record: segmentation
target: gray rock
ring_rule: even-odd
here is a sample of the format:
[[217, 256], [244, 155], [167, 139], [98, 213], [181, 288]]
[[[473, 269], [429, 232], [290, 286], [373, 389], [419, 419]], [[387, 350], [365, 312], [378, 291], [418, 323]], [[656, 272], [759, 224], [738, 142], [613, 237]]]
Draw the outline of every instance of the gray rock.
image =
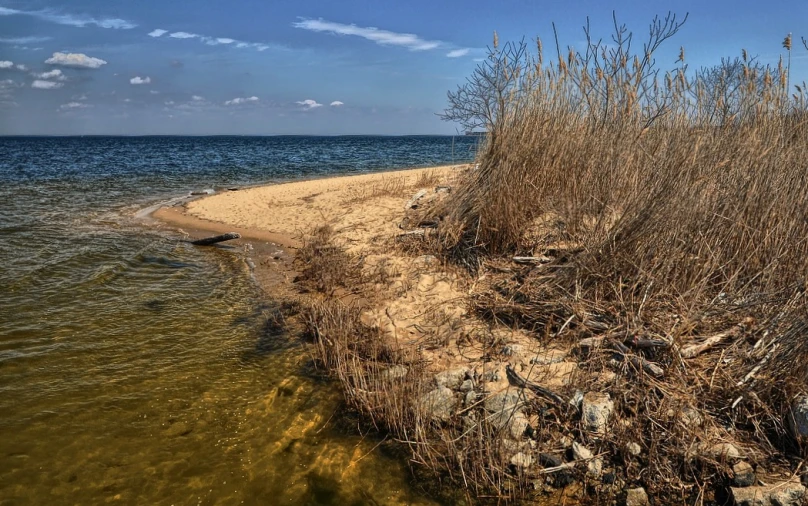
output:
[[590, 450], [577, 442], [573, 442], [572, 445], [573, 454], [576, 460], [586, 461], [588, 475], [589, 474], [596, 477], [601, 475], [603, 463], [601, 458], [596, 458]]
[[505, 430], [515, 439], [519, 439], [523, 437], [528, 426], [528, 418], [519, 410], [514, 411], [504, 410], [488, 416], [486, 420], [500, 430]]
[[800, 396], [793, 401], [789, 418], [789, 425], [795, 437], [800, 438], [808, 437], [808, 396]]
[[649, 499], [646, 492], [644, 488], [638, 487], [639, 488], [626, 489], [626, 506], [649, 506]]
[[737, 462], [733, 467], [733, 484], [738, 487], [748, 487], [754, 485], [756, 480], [755, 473], [752, 467], [748, 462]]
[[626, 450], [630, 455], [635, 456], [639, 456], [642, 452], [642, 448], [638, 443], [634, 442], [630, 442], [625, 445]]
[[473, 390], [474, 388], [474, 382], [470, 379], [466, 379], [468, 380], [463, 381], [458, 389], [462, 392], [468, 392]]
[[695, 429], [701, 426], [703, 422], [703, 419], [700, 413], [695, 409], [689, 406], [688, 406], [681, 410], [679, 422], [687, 428]]
[[514, 389], [508, 389], [493, 395], [484, 401], [484, 405], [485, 409], [491, 412], [512, 411], [526, 404], [527, 399], [523, 391]]
[[718, 443], [716, 444], [711, 444], [701, 445], [700, 450], [701, 454], [716, 460], [733, 460], [742, 458], [742, 455], [739, 449], [731, 443]]
[[567, 351], [555, 349], [552, 349], [539, 353], [529, 361], [531, 364], [542, 365], [548, 365], [563, 362], [569, 354]]
[[539, 464], [546, 468], [556, 467], [560, 466], [563, 462], [562, 458], [556, 455], [545, 453], [539, 453]]
[[504, 347], [501, 354], [508, 356], [512, 356], [516, 354], [521, 354], [524, 350], [524, 346], [517, 344], [509, 344]]
[[591, 432], [602, 433], [606, 431], [610, 417], [614, 409], [614, 404], [608, 393], [589, 392], [584, 395], [581, 405], [582, 413], [582, 421], [585, 429]]
[[527, 454], [520, 452], [511, 457], [510, 461], [513, 466], [519, 469], [526, 469], [530, 467], [533, 463], [533, 457]]
[[435, 374], [435, 381], [440, 386], [451, 388], [458, 388], [465, 378], [468, 370], [467, 368], [462, 367], [445, 371]]
[[788, 482], [769, 486], [735, 487], [730, 488], [732, 496], [737, 506], [797, 506], [801, 505], [805, 494], [805, 487], [796, 482]]
[[476, 401], [477, 403], [477, 393], [473, 390], [467, 391], [464, 397], [464, 407], [468, 407], [472, 406]]
[[384, 380], [390, 381], [402, 379], [406, 376], [408, 372], [408, 367], [401, 365], [394, 365], [380, 372], [380, 377]]
[[422, 396], [419, 400], [419, 407], [426, 415], [438, 420], [445, 421], [449, 420], [453, 414], [457, 405], [457, 401], [452, 390], [444, 386], [440, 386]]

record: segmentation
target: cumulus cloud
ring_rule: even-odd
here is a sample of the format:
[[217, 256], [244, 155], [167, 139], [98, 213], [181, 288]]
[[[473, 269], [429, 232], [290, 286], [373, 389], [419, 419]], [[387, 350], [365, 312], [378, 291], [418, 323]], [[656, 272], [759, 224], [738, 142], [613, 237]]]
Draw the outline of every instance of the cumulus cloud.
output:
[[26, 65], [22, 64], [18, 64], [14, 67], [18, 70], [23, 71], [27, 71], [28, 69], [28, 67]]
[[25, 11], [0, 7], [0, 16], [7, 16], [16, 15], [29, 16], [46, 21], [58, 24], [84, 28], [83, 27], [94, 25], [101, 28], [120, 29], [131, 29], [136, 27], [137, 25], [129, 21], [117, 18], [97, 18], [83, 15], [63, 14], [50, 9], [31, 11]]
[[296, 103], [303, 106], [307, 109], [312, 109], [317, 108], [322, 106], [323, 104], [318, 103], [314, 100], [310, 99], [305, 99], [307, 100], [297, 101]]
[[341, 101], [334, 101], [330, 103], [330, 106], [335, 107], [341, 106], [345, 104]]
[[91, 105], [85, 103], [77, 102], [71, 102], [62, 105], [58, 108], [61, 110], [83, 109], [86, 108], [91, 107]]
[[197, 95], [193, 95], [192, 98], [193, 101], [203, 101], [204, 99], [204, 97]]
[[149, 84], [152, 82], [151, 81], [150, 77], [141, 78], [140, 76], [136, 76], [136, 77], [130, 79], [130, 83], [133, 85]]
[[9, 69], [13, 67], [14, 66], [13, 62], [9, 61], [0, 61], [0, 69]]
[[160, 37], [165, 34], [168, 33], [168, 30], [160, 29], [156, 29], [151, 32], [147, 33], [151, 37]]
[[26, 37], [0, 38], [0, 43], [13, 44], [32, 44], [46, 41], [51, 39], [51, 37], [44, 37], [28, 36]]
[[207, 43], [211, 45], [224, 44], [224, 45], [231, 44], [237, 41], [234, 40], [236, 39], [226, 38], [222, 38], [210, 39], [206, 38], [206, 43]]
[[37, 89], [41, 89], [45, 90], [52, 89], [56, 89], [62, 87], [63, 83], [59, 82], [40, 80], [34, 80], [31, 85], [32, 88]]
[[238, 105], [252, 102], [256, 102], [260, 99], [255, 96], [250, 96], [252, 97], [242, 98], [240, 97], [225, 101], [224, 105]]
[[58, 69], [54, 69], [54, 70], [38, 74], [33, 74], [36, 78], [45, 80], [52, 79], [60, 81], [65, 81], [66, 77], [62, 72], [62, 71]]
[[178, 32], [174, 32], [169, 35], [169, 37], [173, 38], [182, 39], [187, 39], [201, 37], [197, 34], [195, 34], [187, 32], [180, 31]]
[[413, 51], [430, 50], [440, 46], [442, 42], [426, 40], [414, 34], [393, 32], [372, 27], [360, 27], [353, 24], [345, 24], [327, 21], [322, 19], [304, 19], [293, 24], [294, 27], [316, 32], [324, 32], [333, 34], [357, 36], [374, 42], [381, 45], [390, 45], [404, 47]]
[[461, 48], [463, 49], [456, 49], [448, 52], [446, 56], [451, 58], [455, 58], [464, 56], [470, 53], [470, 49], [466, 48]]
[[87, 56], [86, 54], [78, 53], [67, 53], [55, 52], [52, 57], [47, 59], [45, 62], [47, 64], [81, 68], [97, 69], [106, 64], [106, 61], [98, 58]]

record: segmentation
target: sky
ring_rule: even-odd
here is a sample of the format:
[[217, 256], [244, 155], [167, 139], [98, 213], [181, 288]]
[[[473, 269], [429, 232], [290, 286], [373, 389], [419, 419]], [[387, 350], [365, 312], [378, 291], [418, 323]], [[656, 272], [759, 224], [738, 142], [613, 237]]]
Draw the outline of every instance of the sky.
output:
[[562, 46], [581, 47], [587, 16], [596, 36], [609, 39], [613, 11], [641, 41], [653, 16], [671, 11], [690, 19], [656, 56], [660, 69], [673, 68], [681, 45], [691, 68], [714, 64], [724, 56], [735, 57], [744, 49], [764, 63], [777, 64], [784, 36], [793, 31], [792, 82], [808, 81], [808, 53], [798, 39], [808, 36], [808, 2], [767, 2], [736, 0], [658, 2], [638, 1], [419, 0], [272, 0], [121, 1], [117, 0], [0, 0], [0, 135], [216, 135], [454, 134], [459, 126], [441, 121], [437, 115], [446, 107], [446, 92], [460, 85], [485, 56], [495, 29], [501, 42], [539, 37], [551, 48], [554, 21]]

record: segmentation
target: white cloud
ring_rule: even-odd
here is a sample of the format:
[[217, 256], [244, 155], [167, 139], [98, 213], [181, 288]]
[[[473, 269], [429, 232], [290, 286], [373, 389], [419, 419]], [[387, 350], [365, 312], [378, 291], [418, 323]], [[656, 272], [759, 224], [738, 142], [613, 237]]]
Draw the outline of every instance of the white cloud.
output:
[[28, 69], [28, 67], [26, 65], [22, 64], [18, 64], [14, 67], [18, 70], [23, 71], [27, 71]]
[[169, 100], [164, 102], [165, 105], [174, 105], [175, 102], [171, 100]]
[[456, 49], [449, 52], [448, 52], [446, 56], [451, 58], [455, 58], [464, 56], [470, 53], [470, 49], [466, 48], [462, 48], [464, 49]]
[[106, 61], [98, 58], [91, 57], [81, 53], [67, 53], [55, 52], [52, 57], [45, 61], [46, 64], [83, 68], [97, 69], [106, 64]]
[[204, 97], [197, 95], [193, 95], [192, 98], [193, 101], [203, 101], [204, 99]]
[[235, 99], [225, 101], [224, 105], [237, 105], [252, 102], [256, 102], [260, 99], [259, 98], [255, 96], [250, 96], [252, 97], [242, 98], [233, 98]]
[[[169, 33], [169, 38], [180, 39], [196, 39], [210, 46], [227, 45], [242, 49], [245, 48], [252, 48], [260, 51], [264, 51], [274, 46], [268, 45], [270, 44], [247, 42], [227, 37], [213, 37], [182, 31]], [[160, 37], [166, 33], [167, 30], [157, 29], [147, 35], [154, 37]]]
[[71, 102], [62, 105], [58, 108], [61, 110], [82, 109], [91, 107], [91, 105], [79, 102]]
[[33, 80], [31, 87], [37, 89], [56, 89], [62, 87], [64, 83], [50, 81], [40, 80]]
[[182, 39], [187, 39], [201, 37], [197, 34], [196, 34], [185, 32], [179, 31], [181, 32], [175, 32], [170, 34], [169, 37], [173, 38]]
[[324, 104], [317, 103], [315, 100], [309, 99], [308, 99], [301, 101], [297, 101], [296, 103], [303, 106], [308, 110], [309, 109], [313, 109], [319, 107], [320, 107]]
[[9, 69], [13, 67], [14, 66], [13, 62], [9, 61], [0, 61], [0, 69]]
[[345, 104], [344, 103], [340, 101], [334, 101], [330, 103], [330, 106], [335, 107], [341, 106]]
[[46, 41], [51, 39], [51, 37], [44, 37], [28, 36], [26, 37], [0, 38], [0, 43], [15, 44], [30, 44], [42, 42]]
[[321, 19], [302, 19], [301, 21], [293, 24], [294, 27], [317, 32], [324, 32], [341, 35], [349, 35], [361, 37], [381, 45], [391, 45], [404, 47], [413, 51], [434, 49], [441, 45], [441, 41], [431, 41], [423, 39], [414, 34], [393, 32], [372, 27], [361, 27], [351, 24], [350, 25], [332, 22]]
[[138, 76], [135, 77], [130, 79], [130, 83], [133, 85], [150, 84], [152, 80], [148, 76], [144, 78]]
[[42, 79], [52, 79], [60, 81], [66, 80], [66, 76], [59, 69], [55, 69], [51, 71], [38, 74], [33, 74], [35, 78]]
[[0, 16], [22, 15], [34, 17], [42, 20], [58, 24], [79, 27], [85, 27], [89, 25], [94, 25], [101, 28], [122, 29], [131, 29], [136, 27], [137, 25], [131, 22], [117, 18], [98, 18], [82, 15], [62, 14], [50, 9], [39, 10], [35, 11], [25, 11], [0, 7]]

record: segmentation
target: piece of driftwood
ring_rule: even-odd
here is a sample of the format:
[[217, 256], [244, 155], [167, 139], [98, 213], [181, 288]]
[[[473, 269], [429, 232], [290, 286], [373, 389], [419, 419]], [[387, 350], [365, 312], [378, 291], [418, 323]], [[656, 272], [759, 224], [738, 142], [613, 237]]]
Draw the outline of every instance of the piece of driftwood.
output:
[[605, 336], [597, 336], [581, 339], [578, 343], [579, 347], [590, 348], [599, 348], [604, 343]]
[[624, 341], [624, 344], [637, 349], [650, 349], [662, 347], [669, 347], [670, 343], [663, 339], [657, 339], [640, 336], [631, 336]]
[[532, 391], [538, 395], [554, 402], [559, 405], [565, 405], [565, 400], [560, 395], [548, 389], [530, 381], [522, 377], [514, 370], [512, 366], [508, 365], [506, 367], [506, 375], [510, 382], [521, 388], [526, 388]]
[[683, 347], [680, 351], [681, 356], [686, 359], [693, 358], [706, 351], [728, 338], [736, 338], [751, 327], [754, 323], [754, 319], [748, 316], [740, 323], [730, 329], [713, 335], [705, 339], [699, 343]]
[[514, 256], [512, 260], [516, 263], [521, 264], [543, 264], [551, 262], [552, 258], [545, 256], [534, 257], [532, 256]]
[[621, 343], [616, 341], [609, 341], [609, 344], [618, 352], [620, 360], [626, 360], [636, 368], [641, 369], [648, 374], [656, 378], [661, 378], [664, 374], [664, 369], [657, 364], [648, 361], [642, 357], [631, 354], [629, 349]]
[[409, 231], [396, 235], [396, 240], [402, 240], [414, 237], [425, 237], [425, 229], [417, 229]]
[[222, 242], [241, 238], [241, 234], [232, 232], [216, 236], [192, 241], [190, 243], [199, 246], [207, 246]]
[[419, 190], [405, 205], [405, 209], [411, 209], [416, 207], [418, 201], [422, 198], [427, 194], [427, 190]]

